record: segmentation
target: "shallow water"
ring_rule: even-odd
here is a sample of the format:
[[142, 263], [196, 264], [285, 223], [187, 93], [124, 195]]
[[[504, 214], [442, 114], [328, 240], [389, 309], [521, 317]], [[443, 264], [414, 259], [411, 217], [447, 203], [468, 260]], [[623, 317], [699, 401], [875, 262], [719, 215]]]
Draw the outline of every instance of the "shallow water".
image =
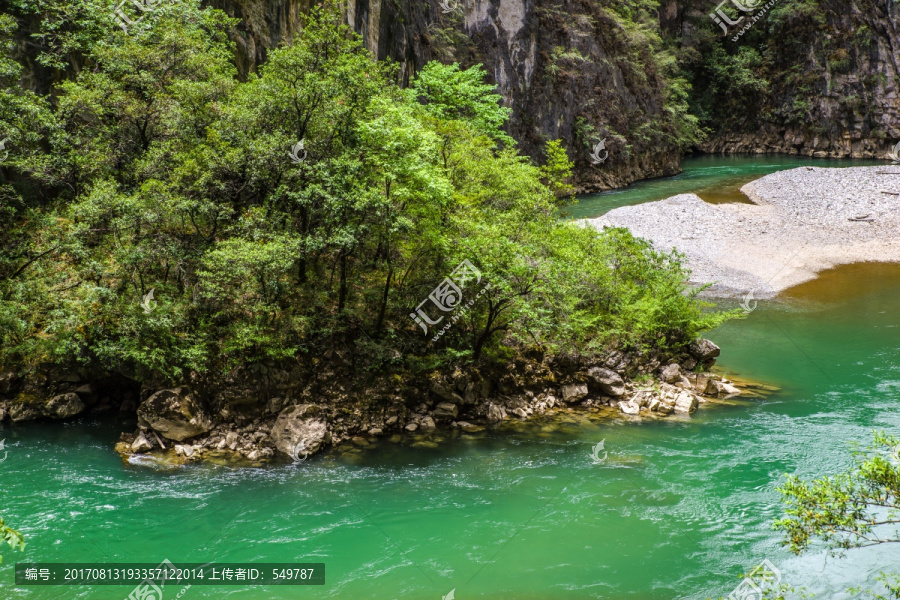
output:
[[[455, 589], [455, 598], [528, 599], [566, 598], [693, 599], [727, 596], [743, 574], [766, 557], [781, 570], [784, 582], [820, 593], [822, 598], [851, 598], [843, 590], [900, 563], [900, 548], [883, 547], [851, 553], [845, 560], [826, 559], [820, 551], [797, 559], [784, 549], [769, 524], [782, 513], [775, 486], [786, 472], [810, 476], [834, 472], [848, 463], [848, 443], [868, 441], [873, 427], [900, 431], [900, 337], [900, 270], [892, 264], [840, 268], [757, 307], [746, 320], [731, 322], [709, 336], [723, 347], [723, 368], [782, 387], [767, 399], [705, 406], [691, 417], [638, 422], [592, 418], [572, 412], [554, 420], [455, 437], [435, 448], [411, 447], [414, 438], [348, 452], [336, 452], [301, 464], [249, 470], [202, 464], [165, 472], [123, 463], [111, 449], [121, 425], [89, 420], [2, 428], [8, 457], [0, 466], [0, 513], [28, 537], [24, 554], [1, 549], [0, 598], [54, 599], [58, 598], [125, 599], [131, 587], [15, 587], [11, 584], [14, 561], [193, 562], [326, 562], [326, 586], [285, 588], [191, 587], [182, 600], [311, 598], [438, 599]], [[592, 464], [591, 447], [602, 439], [610, 457], [601, 465]]]
[[694, 193], [709, 203], [746, 202], [750, 201], [740, 190], [743, 185], [770, 173], [802, 166], [833, 167], [870, 166], [888, 164], [883, 160], [841, 159], [823, 159], [783, 155], [704, 155], [684, 158], [682, 162], [683, 172], [675, 176], [641, 181], [624, 188], [601, 193], [582, 196], [575, 206], [567, 207], [565, 212], [573, 218], [593, 218], [598, 217], [615, 208], [658, 200], [684, 193]]

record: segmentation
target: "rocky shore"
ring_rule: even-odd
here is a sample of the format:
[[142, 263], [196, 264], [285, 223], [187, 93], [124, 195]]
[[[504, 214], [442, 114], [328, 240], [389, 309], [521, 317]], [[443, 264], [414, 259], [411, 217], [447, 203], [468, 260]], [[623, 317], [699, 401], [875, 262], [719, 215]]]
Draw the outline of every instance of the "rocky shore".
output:
[[260, 364], [234, 373], [216, 389], [199, 380], [193, 385], [158, 388], [144, 383], [140, 390], [124, 388], [121, 380], [86, 383], [77, 376], [16, 378], [6, 373], [0, 382], [0, 420], [68, 419], [82, 414], [108, 412], [120, 401], [119, 413], [136, 412], [137, 429], [122, 435], [115, 448], [126, 459], [148, 454], [177, 464], [205, 459], [259, 465], [278, 460], [298, 461], [346, 441], [361, 447], [382, 436], [423, 436], [444, 429], [473, 433], [510, 421], [525, 420], [559, 409], [604, 410], [632, 418], [662, 418], [673, 413], [687, 415], [712, 398], [732, 398], [743, 391], [719, 375], [710, 372], [720, 349], [708, 340], [697, 340], [681, 356], [635, 355], [614, 352], [602, 357], [548, 355], [537, 349], [522, 354], [498, 372], [482, 372], [475, 368], [457, 369], [449, 374], [434, 373], [407, 386], [392, 381], [393, 388], [346, 389], [339, 381], [348, 381], [340, 370], [323, 370], [319, 386], [308, 380], [300, 387], [294, 371]]
[[814, 278], [818, 272], [839, 265], [866, 261], [900, 262], [900, 164], [875, 167], [829, 168], [802, 167], [770, 174], [746, 185], [741, 190], [753, 204], [708, 204], [694, 194], [682, 194], [660, 201], [616, 209], [601, 217], [584, 222], [595, 227], [627, 227], [637, 236], [650, 240], [661, 250], [676, 249], [686, 256], [694, 284], [712, 284], [711, 295], [739, 297], [752, 293], [754, 298], [772, 297], [784, 289]]

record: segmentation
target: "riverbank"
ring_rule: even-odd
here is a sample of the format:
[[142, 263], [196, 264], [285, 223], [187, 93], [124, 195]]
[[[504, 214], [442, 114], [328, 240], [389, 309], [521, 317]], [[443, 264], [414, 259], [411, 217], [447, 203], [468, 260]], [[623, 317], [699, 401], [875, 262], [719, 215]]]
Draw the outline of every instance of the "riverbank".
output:
[[[196, 392], [186, 387], [159, 390], [146, 397], [137, 409], [138, 430], [123, 435], [115, 448], [125, 459], [148, 453], [168, 462], [229, 461], [258, 466], [285, 458], [299, 463], [312, 455], [343, 444], [364, 447], [383, 437], [413, 436], [415, 447], [437, 447], [443, 430], [475, 433], [511, 421], [523, 421], [561, 409], [608, 409], [613, 414], [654, 417], [692, 413], [711, 398], [729, 398], [742, 394], [730, 381], [710, 372], [720, 349], [707, 340], [698, 340], [682, 355], [670, 357], [612, 352], [600, 357], [546, 354], [538, 349], [523, 353], [501, 369], [470, 367], [434, 373], [423, 379], [409, 378], [409, 384], [397, 387], [390, 394], [385, 388], [347, 389], [336, 382], [347, 379], [343, 373], [331, 371], [332, 380], [315, 394], [297, 388], [280, 390], [284, 397], [271, 398], [266, 405], [228, 402], [214, 415], [203, 407], [222, 405], [214, 400], [200, 401]], [[227, 391], [233, 398], [259, 397], [272, 392], [258, 377], [245, 377]], [[288, 376], [273, 368], [264, 379], [291, 381]]]
[[661, 201], [619, 208], [597, 218], [583, 221], [594, 227], [627, 227], [637, 236], [649, 239], [661, 250], [677, 249], [686, 256], [694, 284], [712, 284], [708, 294], [719, 296], [769, 298], [781, 291], [815, 277], [818, 272], [842, 264], [873, 261], [900, 262], [900, 165], [875, 167], [822, 168], [804, 167], [770, 174], [740, 188], [752, 203], [709, 204], [693, 194], [681, 194]]
[[206, 460], [254, 466], [285, 460], [302, 461], [310, 456], [342, 444], [365, 446], [385, 437], [414, 436], [423, 448], [437, 445], [442, 430], [475, 433], [513, 421], [523, 421], [560, 410], [591, 411], [636, 418], [661, 418], [673, 414], [689, 415], [710, 400], [757, 395], [710, 371], [721, 351], [709, 340], [697, 340], [679, 354], [609, 352], [598, 356], [547, 353], [537, 347], [522, 352], [505, 364], [444, 370], [419, 377], [370, 379], [366, 382], [353, 379], [353, 362], [334, 354], [326, 366], [320, 360], [304, 369], [273, 364], [237, 369], [224, 379], [205, 381], [201, 379], [175, 387], [146, 381], [137, 391], [120, 382], [82, 381], [78, 374], [48, 373], [18, 380], [10, 373], [2, 381], [7, 400], [0, 401], [0, 419], [22, 422], [43, 419], [67, 419], [86, 414], [117, 413], [137, 419], [137, 428], [123, 433], [114, 449], [136, 464], [153, 464], [132, 458], [147, 454], [173, 464]]

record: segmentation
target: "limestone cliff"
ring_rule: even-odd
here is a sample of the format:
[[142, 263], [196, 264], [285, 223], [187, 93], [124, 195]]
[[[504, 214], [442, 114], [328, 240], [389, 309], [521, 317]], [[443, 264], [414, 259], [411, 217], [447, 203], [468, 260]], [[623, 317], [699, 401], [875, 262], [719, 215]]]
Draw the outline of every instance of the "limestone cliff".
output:
[[[593, 0], [403, 0], [396, 3], [382, 0], [352, 0], [342, 3], [347, 21], [363, 37], [368, 48], [380, 59], [390, 59], [398, 63], [403, 84], [429, 60], [458, 61], [465, 66], [483, 62], [512, 111], [511, 134], [518, 140], [522, 151], [540, 160], [545, 141], [560, 138], [577, 168], [576, 186], [581, 190], [614, 188], [640, 179], [677, 173], [679, 169], [679, 119], [668, 84], [672, 73], [665, 73], [659, 61], [655, 14], [621, 16], [611, 5]], [[299, 25], [308, 2], [285, 0], [214, 0], [212, 4], [243, 20], [238, 36], [239, 64], [244, 72], [265, 59], [265, 49], [290, 38]], [[606, 140], [601, 164], [590, 158], [592, 150], [600, 140]]]
[[717, 7], [715, 0], [691, 0], [670, 4], [661, 22], [668, 35], [681, 39], [685, 68], [693, 75], [695, 110], [713, 132], [701, 149], [710, 152], [781, 152], [821, 157], [882, 157], [900, 138], [900, 3], [888, 0], [779, 0], [736, 41], [732, 41], [737, 32], [749, 25], [760, 11], [730, 12], [733, 19], [744, 16], [725, 36], [708, 15]]

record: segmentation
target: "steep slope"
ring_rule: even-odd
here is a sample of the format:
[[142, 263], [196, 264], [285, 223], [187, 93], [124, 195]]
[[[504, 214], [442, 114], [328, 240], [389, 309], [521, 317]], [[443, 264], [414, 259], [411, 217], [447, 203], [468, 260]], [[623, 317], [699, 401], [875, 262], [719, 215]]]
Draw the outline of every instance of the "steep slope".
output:
[[[677, 6], [662, 23], [668, 35], [682, 39], [681, 57], [686, 71], [692, 75], [695, 112], [712, 133], [701, 149], [710, 152], [780, 152], [822, 157], [882, 157], [900, 137], [900, 4], [892, 0], [780, 0], [767, 13], [761, 9], [744, 13], [733, 9], [726, 11], [734, 18], [742, 14], [746, 16], [725, 35], [708, 15], [717, 7], [713, 0], [690, 0]], [[735, 42], [734, 37], [760, 13], [761, 17]], [[759, 7], [760, 2], [745, 2]]]

